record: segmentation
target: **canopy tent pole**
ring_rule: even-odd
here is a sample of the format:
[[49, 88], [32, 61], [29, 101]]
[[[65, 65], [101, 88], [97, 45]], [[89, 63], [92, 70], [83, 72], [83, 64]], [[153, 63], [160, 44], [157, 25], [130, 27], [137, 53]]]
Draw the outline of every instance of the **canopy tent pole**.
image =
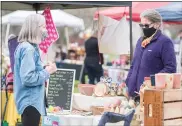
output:
[[[130, 28], [130, 61], [132, 61], [133, 55], [133, 47], [132, 34], [132, 5], [130, 6], [129, 7], [130, 21], [129, 20]], [[131, 62], [130, 63], [131, 65]]]
[[33, 3], [33, 7], [35, 10], [37, 14], [38, 10], [40, 10], [40, 4], [39, 3], [35, 3], [34, 5]]
[[8, 47], [8, 39], [10, 28], [10, 23], [8, 23], [7, 26], [5, 39], [5, 47]]
[[[82, 83], [82, 78], [84, 78], [85, 78], [84, 74], [83, 76], [85, 64], [84, 63], [84, 61], [83, 63], [81, 69], [79, 78], [79, 82]], [[83, 59], [85, 60], [82, 60], [85, 61], [86, 55], [85, 55]], [[84, 79], [84, 80], [85, 80], [86, 79]]]
[[[2, 85], [5, 85], [5, 88], [6, 100], [3, 113], [2, 114], [2, 120], [1, 124], [3, 124], [3, 121], [5, 117], [6, 112], [9, 99], [8, 94], [7, 88], [9, 88], [7, 86], [9, 85], [6, 85], [6, 76], [3, 82], [1, 79]], [[8, 23], [7, 26], [5, 40], [5, 49], [7, 47], [8, 50], [8, 39], [10, 28], [10, 23]], [[7, 73], [6, 72], [6, 74], [7, 74]]]
[[70, 46], [69, 45], [69, 38], [68, 27], [67, 26], [65, 27], [64, 28], [66, 38], [67, 48], [68, 50]]
[[182, 72], [181, 65], [181, 61], [182, 57], [181, 59], [182, 55], [182, 38], [179, 42], [179, 44], [174, 44], [176, 56], [177, 64], [177, 72], [180, 73]]
[[179, 73], [181, 73], [182, 72], [181, 63], [182, 57], [181, 59], [182, 55], [182, 38], [180, 41], [179, 54], [179, 62], [178, 60]]

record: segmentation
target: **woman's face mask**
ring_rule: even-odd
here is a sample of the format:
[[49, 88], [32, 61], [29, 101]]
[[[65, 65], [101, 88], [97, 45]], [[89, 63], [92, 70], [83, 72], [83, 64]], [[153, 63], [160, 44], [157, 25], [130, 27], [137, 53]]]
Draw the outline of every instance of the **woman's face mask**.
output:
[[155, 33], [157, 29], [154, 28], [154, 24], [149, 21], [149, 20], [145, 18], [141, 18], [141, 23], [139, 24], [143, 31], [144, 36], [146, 37], [150, 37], [151, 36]]
[[48, 33], [46, 27], [46, 25], [39, 26], [42, 28], [40, 28], [41, 30], [41, 41], [43, 41], [48, 37]]
[[144, 35], [144, 36], [149, 37], [153, 35], [156, 31], [157, 30], [153, 27], [149, 28], [142, 28]]
[[41, 41], [44, 41], [48, 36], [47, 30], [45, 28], [42, 32]]

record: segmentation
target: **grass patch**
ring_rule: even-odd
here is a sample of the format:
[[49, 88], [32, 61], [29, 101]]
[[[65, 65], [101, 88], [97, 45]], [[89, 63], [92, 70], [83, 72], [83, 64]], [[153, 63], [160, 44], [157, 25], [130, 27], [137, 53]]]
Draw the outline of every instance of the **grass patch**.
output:
[[79, 93], [78, 87], [79, 81], [77, 80], [75, 80], [74, 89], [74, 93]]
[[[75, 80], [74, 89], [74, 93], [79, 93], [78, 84], [80, 84], [79, 80]], [[89, 81], [87, 74], [85, 77], [85, 82], [88, 83], [88, 79]]]

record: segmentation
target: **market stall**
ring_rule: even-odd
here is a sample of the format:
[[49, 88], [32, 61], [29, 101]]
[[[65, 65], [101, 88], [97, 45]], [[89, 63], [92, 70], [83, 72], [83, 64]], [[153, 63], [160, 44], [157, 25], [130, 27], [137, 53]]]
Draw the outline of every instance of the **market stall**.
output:
[[[182, 17], [181, 19], [182, 3], [180, 2], [132, 2], [132, 20], [136, 22], [136, 24], [137, 26], [139, 21], [140, 23], [140, 15], [142, 12], [143, 11], [147, 9], [156, 9], [161, 15], [163, 19], [164, 23], [169, 24], [173, 24], [180, 25], [181, 23]], [[107, 26], [111, 27], [108, 22], [112, 19], [113, 20], [111, 24], [114, 25], [116, 24], [113, 22], [119, 21], [121, 24], [121, 21], [125, 15], [128, 20], [129, 18], [129, 8], [127, 7], [112, 7], [104, 10], [97, 10], [94, 15], [94, 19], [99, 21], [103, 19], [99, 17], [107, 17], [107, 21], [106, 19], [107, 24], [106, 27], [111, 31]], [[179, 43], [174, 43], [175, 53], [176, 53], [177, 65], [177, 72], [181, 72], [181, 50], [181, 42], [177, 42]], [[136, 35], [140, 30], [142, 28], [138, 27], [134, 27], [134, 23], [133, 25], [133, 32], [136, 34], [132, 36], [135, 37], [135, 36], [137, 37], [132, 39], [136, 42], [137, 42], [139, 37], [142, 35], [136, 36]], [[103, 36], [102, 40], [105, 37], [107, 40], [109, 35], [108, 33], [107, 36]], [[109, 71], [113, 71], [113, 70], [112, 66], [107, 68], [111, 70]], [[121, 40], [126, 40], [120, 36]], [[125, 41], [124, 41], [119, 42], [125, 44]], [[135, 47], [136, 43], [132, 45]], [[105, 22], [103, 21], [101, 24], [102, 24]], [[114, 76], [114, 72], [112, 75], [113, 76]], [[116, 26], [119, 27], [119, 26], [120, 25]], [[111, 39], [114, 40], [114, 38]], [[117, 71], [116, 68], [115, 71]], [[103, 43], [105, 42], [104, 40]], [[127, 45], [126, 48], [128, 47]], [[120, 34], [122, 34], [121, 32]], [[117, 38], [116, 36], [115, 38]], [[111, 44], [113, 44], [112, 42]], [[106, 46], [105, 48], [107, 48]], [[109, 75], [111, 76], [111, 74]]]
[[[182, 24], [182, 2], [172, 2], [171, 4], [161, 7], [157, 9], [156, 10], [160, 13], [163, 18], [163, 21], [168, 22], [170, 22], [176, 24]], [[179, 41], [178, 43], [174, 43], [174, 47], [176, 55], [177, 63], [177, 72], [181, 72], [181, 65], [182, 49], [182, 42]]]
[[[61, 10], [51, 10], [52, 17], [57, 27], [66, 27], [64, 26], [70, 27], [82, 29], [84, 29], [84, 24], [83, 19], [81, 19], [65, 12]], [[28, 14], [29, 15], [37, 13], [34, 11], [28, 11], [18, 10], [16, 11], [15, 11], [6, 15], [2, 16], [2, 24], [4, 25], [8, 24], [15, 25], [20, 25], [20, 26], [22, 25], [24, 21]], [[44, 12], [42, 11], [38, 11], [38, 13], [42, 14]]]
[[[127, 88], [125, 84], [113, 82], [113, 78], [102, 77], [100, 82], [96, 85], [80, 85], [79, 94], [73, 94], [75, 75], [75, 70], [63, 69], [57, 71], [53, 76], [52, 74], [47, 87], [47, 92], [49, 107], [47, 110], [48, 112], [48, 116], [44, 116], [42, 120], [42, 125], [45, 126], [55, 125], [53, 126], [64, 125], [98, 125], [102, 119], [103, 116], [105, 116], [105, 113], [109, 113], [113, 118], [119, 116], [119, 119], [115, 121], [109, 120], [114, 123], [118, 122], [120, 126], [121, 125], [126, 122], [130, 123], [132, 119], [135, 119], [132, 114], [130, 120], [127, 119], [128, 114], [137, 108], [138, 104], [139, 103], [135, 103], [134, 99], [128, 99]], [[176, 117], [175, 121], [179, 125], [181, 125], [180, 121], [181, 121], [182, 114], [180, 110], [182, 97], [181, 99], [181, 74], [156, 74], [155, 77], [157, 79], [153, 79], [154, 76], [146, 78], [145, 79], [141, 92], [135, 92], [141, 95], [140, 105], [139, 109], [141, 110], [140, 113], [143, 113], [144, 117], [142, 119], [141, 114], [136, 113], [140, 116], [139, 120], [139, 124], [143, 124], [148, 125], [149, 123], [154, 125], [158, 124], [160, 125], [164, 123], [160, 120], [164, 119], [168, 121], [163, 124], [173, 124], [172, 120]], [[26, 5], [28, 6], [23, 6], [28, 8], [33, 5], [36, 10], [42, 6], [38, 4], [34, 4], [30, 2], [17, 2], [17, 4]], [[171, 96], [175, 97], [171, 97], [169, 95], [165, 95], [165, 92], [155, 93], [161, 90], [175, 91], [176, 93]], [[167, 103], [163, 102], [169, 102], [169, 99], [173, 101], [173, 107]], [[144, 90], [149, 91], [148, 95], [144, 95]], [[110, 5], [119, 5], [111, 1]], [[177, 115], [169, 113], [174, 110], [175, 110], [176, 114]], [[165, 108], [165, 112], [159, 108]], [[152, 109], [150, 106], [152, 98]], [[150, 115], [144, 115], [144, 113], [148, 113]], [[95, 5], [101, 5], [99, 2]], [[143, 103], [145, 108], [143, 112]], [[92, 4], [90, 2], [89, 4], [94, 5], [94, 1]], [[150, 90], [154, 91], [151, 94]], [[162, 97], [164, 93], [165, 97]], [[125, 122], [119, 122], [123, 120]], [[106, 4], [101, 4], [106, 6]], [[173, 109], [174, 105], [175, 109]]]
[[[155, 9], [163, 7], [169, 5], [167, 6], [171, 6], [171, 3], [173, 2], [132, 2], [132, 21], [139, 22], [140, 22], [140, 14], [143, 10], [150, 9]], [[120, 20], [122, 17], [126, 15], [128, 20], [129, 18], [129, 8], [127, 7], [113, 7], [108, 9], [96, 11], [94, 15], [94, 19], [97, 20], [98, 20], [99, 15], [104, 15], [112, 18], [116, 20]]]
[[171, 3], [156, 9], [161, 15], [163, 17], [163, 21], [177, 23], [181, 24], [182, 22], [182, 17], [181, 19], [182, 11], [182, 2], [169, 2]]
[[[64, 94], [63, 96], [63, 92], [55, 88], [58, 87], [54, 84], [57, 83], [60, 87], [66, 83], [72, 84], [72, 91], [74, 87], [73, 81], [67, 82], [63, 83], [60, 78], [59, 80], [61, 81], [51, 82], [51, 80], [58, 80], [54, 78], [60, 77], [59, 74], [60, 76], [62, 70], [60, 68], [60, 72], [56, 72], [55, 75], [51, 75], [51, 76], [47, 90], [48, 94], [47, 93], [49, 108], [47, 109], [48, 113], [48, 116], [43, 117], [43, 121], [44, 126], [46, 126], [50, 123], [56, 122], [60, 125], [98, 125], [98, 124], [103, 113], [108, 111], [109, 112], [117, 113], [122, 115], [129, 113], [135, 105], [133, 100], [128, 100], [128, 97], [126, 85], [122, 84], [112, 83], [112, 78], [104, 77], [102, 77], [100, 82], [96, 85], [84, 84], [80, 84], [78, 85], [80, 93], [72, 93], [64, 86], [63, 90], [64, 90], [65, 95]], [[64, 74], [62, 78], [72, 77], [72, 75], [68, 74]], [[70, 99], [67, 95], [67, 97], [65, 96], [67, 94], [72, 95]], [[58, 93], [53, 93], [53, 89], [54, 90], [58, 91]], [[121, 111], [120, 109], [120, 104], [122, 107]], [[61, 102], [57, 99], [62, 99]], [[48, 121], [44, 121], [45, 120], [50, 120]], [[66, 101], [65, 98], [62, 97], [66, 97]], [[57, 118], [57, 122], [56, 120], [55, 118]], [[61, 106], [63, 107], [58, 107]]]
[[[119, 4], [119, 6], [131, 6], [131, 2], [102, 2], [95, 2], [97, 3], [91, 2], [93, 3], [87, 2], [80, 2], [76, 3], [76, 2], [62, 2], [58, 3], [56, 2], [51, 5], [54, 5], [51, 9], [54, 9], [58, 7], [59, 6], [54, 6], [57, 5], [64, 5], [63, 7], [65, 6], [64, 4], [68, 5], [67, 7], [69, 7], [69, 5], [72, 5], [71, 7], [85, 7], [97, 5], [95, 6], [115, 6]], [[78, 121], [74, 119], [76, 119], [81, 118], [84, 123], [82, 124], [87, 124], [89, 123], [87, 122], [86, 122], [82, 119], [88, 119], [90, 123], [89, 124], [94, 124], [98, 124], [98, 121], [100, 120], [99, 116], [97, 119], [93, 119], [94, 116], [89, 116], [91, 117], [86, 116], [86, 117], [82, 114], [78, 114], [78, 116], [73, 116], [75, 115], [70, 113], [73, 111], [69, 111], [69, 112], [71, 115], [66, 117], [67, 114], [61, 111], [61, 114], [63, 114], [65, 115], [61, 117], [59, 112], [60, 112], [60, 108], [55, 109], [55, 107], [53, 107], [53, 112], [52, 109], [48, 108], [49, 115], [53, 114], [54, 116], [58, 116], [62, 118], [67, 117], [72, 120], [72, 119], [75, 120], [76, 122]], [[2, 6], [4, 9], [8, 9], [9, 5], [13, 3], [14, 5], [14, 7], [9, 10], [14, 9], [17, 7], [19, 8], [17, 9], [23, 9], [20, 7], [26, 8], [27, 8], [31, 9], [28, 7], [33, 6], [33, 7], [35, 10], [39, 10], [42, 5], [40, 1], [40, 3], [22, 2], [13, 2], [7, 3], [9, 2], [4, 2]], [[103, 93], [98, 90], [100, 90], [100, 86], [99, 86], [96, 92], [97, 95], [95, 96], [90, 96], [91, 100], [94, 97], [100, 97], [100, 99], [94, 98], [95, 99], [91, 102], [93, 109], [92, 107], [91, 111], [87, 111], [89, 112], [96, 113], [93, 115], [97, 115], [97, 112], [94, 110], [97, 109], [98, 104], [100, 106], [101, 103], [98, 103], [98, 101], [102, 101], [101, 98], [105, 99]], [[115, 93], [116, 88], [116, 84], [115, 84], [111, 86], [113, 89], [112, 93], [111, 94], [113, 99], [116, 103], [117, 98]], [[88, 98], [82, 95], [76, 94], [75, 95], [71, 94], [74, 96], [71, 96], [72, 100], [76, 99], [80, 99], [80, 97], [85, 97], [86, 99]], [[73, 105], [71, 103], [67, 101], [65, 104], [67, 105], [67, 103], [68, 102], [70, 107], [72, 110]], [[104, 107], [102, 103], [101, 112], [100, 111], [98, 115], [100, 115], [102, 112], [103, 114], [103, 109]], [[66, 98], [70, 100], [70, 89], [68, 88], [69, 93], [69, 98]], [[71, 84], [72, 84], [75, 82], [73, 81], [71, 82], [65, 82]], [[70, 121], [69, 123], [73, 124], [74, 121]], [[48, 93], [50, 93], [51, 92], [49, 88], [48, 89]], [[115, 111], [113, 107], [112, 109], [113, 113]], [[16, 5], [23, 5], [19, 7]], [[95, 107], [93, 107], [93, 102], [95, 105]], [[71, 79], [72, 80], [75, 77], [71, 78]], [[78, 100], [76, 102], [78, 105]], [[78, 3], [81, 5], [78, 6]], [[71, 77], [72, 76], [67, 76], [67, 77]], [[49, 5], [51, 4], [49, 1]], [[131, 36], [131, 33], [130, 31], [130, 35]], [[54, 84], [55, 83], [51, 84], [54, 85]], [[61, 87], [60, 91], [62, 89]], [[107, 96], [109, 97], [111, 97], [111, 96]], [[119, 104], [120, 103], [116, 104], [119, 105]], [[74, 87], [73, 85], [71, 86]], [[58, 97], [57, 94], [56, 96]], [[105, 98], [108, 99], [107, 97]], [[43, 119], [44, 121], [44, 116]], [[131, 31], [131, 29], [129, 30]], [[130, 39], [132, 38], [130, 37]], [[61, 84], [60, 82], [59, 84]], [[70, 87], [69, 85], [68, 87]], [[72, 89], [73, 92], [73, 88]], [[96, 99], [96, 103], [95, 101]], [[121, 101], [120, 99], [119, 101]], [[63, 102], [62, 100], [61, 102]], [[52, 101], [51, 103], [53, 103]], [[65, 122], [64, 124], [66, 124]], [[79, 124], [81, 124], [80, 122]], [[56, 113], [57, 112], [59, 113]], [[24, 7], [23, 6], [24, 5]]]
[[[68, 48], [69, 46], [69, 42], [68, 33], [69, 35], [68, 27], [75, 28], [79, 28], [77, 29], [83, 30], [85, 28], [84, 24], [83, 19], [81, 19], [65, 12], [61, 10], [51, 10], [52, 18], [53, 19], [56, 26], [57, 27], [65, 28], [64, 29], [66, 36], [66, 40]], [[34, 11], [28, 11], [18, 10], [16, 11], [15, 11], [6, 15], [2, 16], [2, 25], [7, 25], [5, 41], [5, 46], [6, 44], [7, 46], [9, 33], [11, 26], [21, 26], [27, 16], [28, 15], [37, 13]], [[50, 51], [48, 56], [46, 57], [53, 57], [53, 51], [54, 50]], [[42, 14], [44, 12], [42, 11], [38, 11], [38, 13]], [[44, 58], [45, 60], [45, 55]]]

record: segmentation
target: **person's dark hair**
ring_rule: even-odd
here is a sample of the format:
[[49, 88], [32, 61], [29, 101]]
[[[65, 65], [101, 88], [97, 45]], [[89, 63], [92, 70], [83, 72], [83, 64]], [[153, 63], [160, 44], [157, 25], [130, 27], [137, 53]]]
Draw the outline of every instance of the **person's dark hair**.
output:
[[179, 32], [179, 34], [182, 33], [182, 28]]
[[74, 56], [75, 60], [77, 57], [77, 52], [74, 50], [70, 49], [69, 51], [68, 49], [68, 59], [72, 58], [70, 57], [71, 55], [70, 56], [71, 53], [75, 54], [75, 58]]
[[76, 53], [76, 51], [74, 50], [69, 50], [68, 53]]
[[60, 53], [56, 52], [55, 58], [56, 57], [57, 58], [58, 57]]
[[62, 49], [62, 46], [60, 45], [57, 47], [60, 49]]

